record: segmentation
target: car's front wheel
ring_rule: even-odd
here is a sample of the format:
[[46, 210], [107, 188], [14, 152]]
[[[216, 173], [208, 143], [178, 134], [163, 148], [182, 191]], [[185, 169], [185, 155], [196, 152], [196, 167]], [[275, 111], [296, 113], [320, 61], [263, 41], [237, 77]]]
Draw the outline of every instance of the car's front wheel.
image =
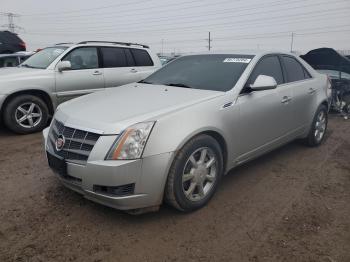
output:
[[178, 151], [171, 168], [168, 177], [165, 192], [165, 198], [167, 202], [179, 210], [187, 212], [198, 209], [206, 205], [214, 194], [221, 179], [223, 172], [223, 158], [221, 148], [217, 141], [213, 137], [206, 135], [199, 135], [187, 143], [182, 149]]
[[41, 98], [31, 95], [19, 95], [8, 102], [5, 107], [3, 114], [4, 122], [7, 128], [11, 130], [16, 133], [23, 134], [27, 134], [40, 131], [45, 127], [48, 121], [49, 115], [48, 108], [45, 102]]

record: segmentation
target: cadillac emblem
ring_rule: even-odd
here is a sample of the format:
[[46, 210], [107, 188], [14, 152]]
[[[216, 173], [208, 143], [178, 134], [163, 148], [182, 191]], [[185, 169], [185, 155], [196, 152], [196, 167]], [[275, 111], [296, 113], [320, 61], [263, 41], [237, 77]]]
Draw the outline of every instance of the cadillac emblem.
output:
[[57, 151], [59, 152], [60, 151], [64, 148], [65, 142], [65, 138], [64, 136], [60, 134], [57, 138], [55, 142], [55, 146]]

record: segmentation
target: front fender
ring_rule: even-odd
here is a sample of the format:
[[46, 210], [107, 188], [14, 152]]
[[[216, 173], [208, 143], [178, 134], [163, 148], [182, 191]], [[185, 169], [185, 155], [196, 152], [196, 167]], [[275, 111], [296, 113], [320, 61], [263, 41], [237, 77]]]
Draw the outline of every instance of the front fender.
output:
[[223, 101], [219, 100], [212, 101], [199, 105], [194, 106], [169, 115], [158, 120], [153, 129], [148, 141], [143, 155], [144, 157], [176, 151], [182, 148], [190, 139], [199, 134], [206, 132], [214, 132], [220, 135], [225, 142], [226, 146], [228, 160], [233, 159], [235, 155], [233, 148], [238, 148], [234, 145], [239, 141], [232, 139], [235, 135], [230, 123], [238, 123], [234, 120], [239, 118], [239, 107], [235, 106], [223, 111], [221, 107]]

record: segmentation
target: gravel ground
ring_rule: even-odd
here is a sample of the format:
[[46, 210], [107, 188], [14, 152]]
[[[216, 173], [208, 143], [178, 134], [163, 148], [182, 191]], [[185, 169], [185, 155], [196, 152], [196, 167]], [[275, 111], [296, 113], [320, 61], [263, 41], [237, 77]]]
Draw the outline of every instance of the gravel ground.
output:
[[159, 212], [138, 216], [131, 216], [119, 211], [98, 205], [63, 187], [47, 166], [42, 148], [41, 134], [17, 136], [0, 129], [0, 190], [1, 194], [0, 209], [0, 261], [238, 261], [242, 262], [281, 261], [350, 262], [350, 121], [333, 117], [330, 121], [326, 142], [320, 148], [307, 148], [296, 142], [283, 147], [263, 157], [231, 171], [223, 180], [221, 186], [209, 205], [196, 212], [184, 215], [164, 205]]

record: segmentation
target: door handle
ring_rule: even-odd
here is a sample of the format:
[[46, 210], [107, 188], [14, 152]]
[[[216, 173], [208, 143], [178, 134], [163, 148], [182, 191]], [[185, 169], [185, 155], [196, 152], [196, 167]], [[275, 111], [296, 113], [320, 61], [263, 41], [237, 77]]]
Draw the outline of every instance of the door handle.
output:
[[129, 70], [131, 71], [129, 72], [135, 73], [139, 72], [134, 68], [133, 68]]
[[309, 88], [308, 92], [309, 94], [313, 94], [317, 91], [313, 88]]
[[292, 98], [287, 96], [284, 96], [281, 101], [281, 103], [287, 103], [292, 100]]
[[93, 75], [102, 75], [102, 72], [97, 70], [93, 72]]

